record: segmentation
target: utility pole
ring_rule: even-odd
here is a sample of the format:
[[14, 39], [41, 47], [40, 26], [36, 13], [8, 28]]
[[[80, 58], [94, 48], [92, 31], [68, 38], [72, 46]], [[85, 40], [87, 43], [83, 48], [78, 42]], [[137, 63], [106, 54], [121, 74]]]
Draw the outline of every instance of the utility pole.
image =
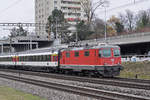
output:
[[30, 36], [30, 50], [32, 50], [32, 36]]
[[4, 51], [4, 47], [2, 43], [1, 45], [1, 53], [2, 55]]
[[107, 42], [107, 28], [106, 15], [106, 6], [105, 8], [105, 42]]
[[57, 35], [58, 37], [58, 32], [57, 34], [58, 31], [57, 26], [58, 22], [57, 21], [57, 16], [56, 19], [56, 39], [58, 39]]
[[104, 15], [105, 19], [105, 30], [104, 28], [105, 34], [105, 38], [104, 36], [105, 39], [106, 44], [107, 42], [107, 20], [106, 22], [107, 18], [107, 12], [106, 7], [110, 7], [109, 6], [108, 4], [104, 4], [103, 6], [105, 10], [105, 17]]
[[10, 36], [10, 54], [12, 51], [12, 38]]

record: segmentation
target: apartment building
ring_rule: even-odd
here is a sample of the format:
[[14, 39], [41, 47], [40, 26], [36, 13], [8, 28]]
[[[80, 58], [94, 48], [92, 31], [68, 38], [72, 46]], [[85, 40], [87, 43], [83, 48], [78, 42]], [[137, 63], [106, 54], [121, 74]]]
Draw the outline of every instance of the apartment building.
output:
[[[35, 0], [35, 22], [38, 23], [47, 23], [47, 20], [50, 15], [51, 15], [53, 10], [56, 9], [61, 10], [64, 14], [65, 19], [70, 23], [72, 24], [76, 24], [76, 21], [79, 20], [86, 20], [86, 17], [84, 12], [81, 6], [80, 1], [81, 0]], [[36, 27], [36, 34], [40, 36], [41, 35], [47, 35], [47, 33], [45, 31], [45, 27], [43, 26], [38, 26], [40, 27]]]

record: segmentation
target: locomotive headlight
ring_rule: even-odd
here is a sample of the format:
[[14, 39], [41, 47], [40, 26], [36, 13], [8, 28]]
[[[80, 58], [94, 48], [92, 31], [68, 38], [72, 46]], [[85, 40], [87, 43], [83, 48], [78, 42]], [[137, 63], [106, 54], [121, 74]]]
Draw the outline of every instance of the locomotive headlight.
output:
[[112, 62], [114, 62], [114, 59], [111, 59]]
[[108, 63], [104, 63], [105, 66], [109, 64]]

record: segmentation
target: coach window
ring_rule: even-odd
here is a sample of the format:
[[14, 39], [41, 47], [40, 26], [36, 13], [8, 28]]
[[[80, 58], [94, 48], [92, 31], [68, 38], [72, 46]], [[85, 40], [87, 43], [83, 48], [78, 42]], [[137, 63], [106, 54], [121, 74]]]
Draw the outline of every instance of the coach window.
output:
[[40, 56], [37, 56], [37, 61], [40, 61]]
[[68, 58], [70, 57], [70, 53], [68, 51], [66, 54], [67, 59]]
[[52, 61], [52, 55], [48, 56], [50, 57], [50, 61]]
[[41, 61], [45, 61], [45, 59], [44, 55], [41, 55], [42, 58]]
[[43, 56], [41, 54], [39, 57], [40, 62], [41, 61], [43, 60]]
[[34, 55], [32, 60], [35, 61], [35, 57]]
[[30, 61], [30, 56], [27, 56], [27, 61]]
[[22, 61], [22, 56], [20, 56], [19, 59], [19, 61]]
[[24, 58], [26, 57], [22, 56], [22, 61], [24, 61]]
[[78, 57], [79, 56], [79, 52], [75, 52], [75, 57]]
[[32, 56], [30, 56], [28, 57], [29, 61], [32, 61]]
[[24, 61], [26, 61], [26, 56], [24, 56]]
[[28, 61], [28, 56], [25, 56], [25, 61]]
[[29, 61], [29, 56], [26, 56], [26, 61]]
[[31, 61], [34, 61], [34, 56], [31, 56]]
[[54, 56], [54, 61], [57, 61], [57, 56]]
[[39, 57], [39, 61], [42, 61], [42, 56], [40, 55]]
[[43, 55], [43, 61], [47, 61], [47, 56], [45, 55]]
[[38, 61], [38, 56], [35, 56], [35, 61]]
[[89, 51], [85, 51], [84, 54], [84, 56], [89, 56], [90, 54], [90, 52]]
[[9, 57], [8, 58], [7, 56], [6, 61], [9, 61]]
[[22, 61], [24, 61], [24, 56], [22, 56]]
[[50, 61], [50, 56], [48, 55], [46, 55], [46, 61]]

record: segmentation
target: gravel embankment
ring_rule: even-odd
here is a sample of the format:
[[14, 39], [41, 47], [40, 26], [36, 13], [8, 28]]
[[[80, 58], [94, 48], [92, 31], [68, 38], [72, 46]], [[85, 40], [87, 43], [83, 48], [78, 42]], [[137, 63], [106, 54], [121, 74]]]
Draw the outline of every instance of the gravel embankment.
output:
[[48, 100], [97, 100], [97, 99], [86, 97], [74, 94], [61, 91], [58, 91], [53, 89], [49, 89], [37, 86], [24, 83], [14, 81], [1, 78], [0, 79], [0, 85], [2, 86], [6, 86], [17, 89], [18, 90], [28, 93], [35, 95], [37, 95], [44, 98]]

